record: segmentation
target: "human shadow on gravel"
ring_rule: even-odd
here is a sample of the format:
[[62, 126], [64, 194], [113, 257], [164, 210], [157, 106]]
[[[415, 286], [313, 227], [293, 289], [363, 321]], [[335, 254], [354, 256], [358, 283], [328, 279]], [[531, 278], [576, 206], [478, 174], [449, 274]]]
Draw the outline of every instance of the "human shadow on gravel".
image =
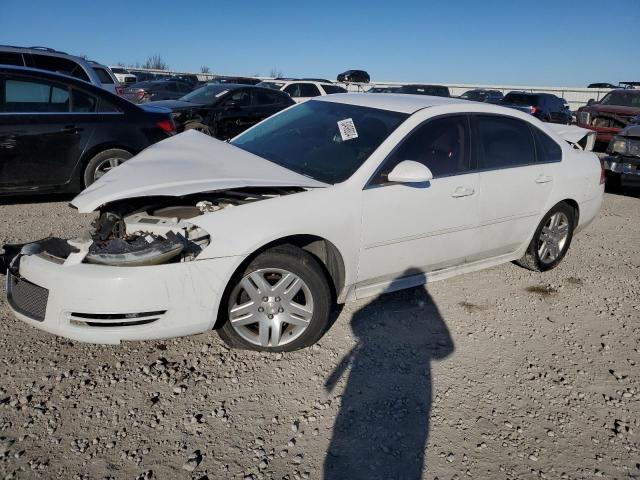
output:
[[352, 318], [351, 326], [358, 343], [342, 360], [325, 382], [326, 390], [332, 391], [341, 377], [350, 370], [340, 409], [334, 425], [333, 434], [324, 464], [324, 476], [325, 480], [350, 479], [420, 479], [424, 470], [432, 395], [431, 360], [447, 358], [454, 350], [453, 341], [438, 309], [424, 287], [417, 288], [381, 295], [355, 313]]

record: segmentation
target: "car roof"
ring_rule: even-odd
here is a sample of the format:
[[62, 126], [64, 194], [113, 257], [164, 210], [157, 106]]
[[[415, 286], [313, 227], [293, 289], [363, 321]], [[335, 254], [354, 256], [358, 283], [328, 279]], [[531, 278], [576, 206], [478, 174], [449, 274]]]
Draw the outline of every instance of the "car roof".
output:
[[465, 100], [447, 97], [390, 93], [369, 94], [365, 93], [342, 93], [318, 97], [314, 97], [314, 101], [324, 101], [347, 104], [400, 112], [410, 114], [427, 107], [455, 104], [468, 105], [469, 102]]

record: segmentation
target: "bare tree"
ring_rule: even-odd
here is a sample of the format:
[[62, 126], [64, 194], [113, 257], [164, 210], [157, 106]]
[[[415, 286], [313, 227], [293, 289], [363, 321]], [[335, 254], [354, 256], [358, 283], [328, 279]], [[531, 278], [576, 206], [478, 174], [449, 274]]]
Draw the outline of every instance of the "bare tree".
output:
[[209, 67], [207, 66], [201, 66], [200, 69], [201, 73], [206, 74], [210, 73], [211, 71]]
[[125, 67], [125, 63], [120, 61], [119, 63], [118, 61], [116, 65], [121, 67]]
[[274, 67], [270, 70], [270, 74], [269, 76], [273, 78], [283, 77], [283, 72], [275, 67]]
[[155, 54], [148, 57], [145, 63], [143, 63], [142, 68], [162, 70], [166, 70], [169, 68], [167, 63], [164, 60], [159, 54]]

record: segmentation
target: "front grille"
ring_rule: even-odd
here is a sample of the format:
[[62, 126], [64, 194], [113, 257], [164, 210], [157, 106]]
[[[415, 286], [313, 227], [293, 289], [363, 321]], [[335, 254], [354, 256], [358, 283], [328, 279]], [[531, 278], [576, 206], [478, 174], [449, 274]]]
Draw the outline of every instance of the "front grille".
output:
[[10, 305], [17, 312], [37, 321], [44, 321], [48, 299], [48, 290], [16, 276], [8, 272], [8, 282], [7, 297]]
[[112, 313], [108, 314], [96, 313], [91, 313], [71, 312], [69, 319], [72, 324], [80, 326], [103, 327], [125, 327], [145, 325], [159, 320], [167, 311], [153, 311], [151, 312], [129, 313]]

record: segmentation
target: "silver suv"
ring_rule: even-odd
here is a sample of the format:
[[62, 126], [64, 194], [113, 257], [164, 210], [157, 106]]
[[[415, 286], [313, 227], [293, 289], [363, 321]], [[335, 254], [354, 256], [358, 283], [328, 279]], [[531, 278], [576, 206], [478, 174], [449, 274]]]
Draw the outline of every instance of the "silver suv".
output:
[[83, 58], [44, 47], [31, 47], [27, 48], [1, 45], [0, 50], [0, 64], [23, 66], [62, 73], [88, 82], [116, 94], [121, 94], [118, 82], [108, 68], [95, 62], [88, 61]]

